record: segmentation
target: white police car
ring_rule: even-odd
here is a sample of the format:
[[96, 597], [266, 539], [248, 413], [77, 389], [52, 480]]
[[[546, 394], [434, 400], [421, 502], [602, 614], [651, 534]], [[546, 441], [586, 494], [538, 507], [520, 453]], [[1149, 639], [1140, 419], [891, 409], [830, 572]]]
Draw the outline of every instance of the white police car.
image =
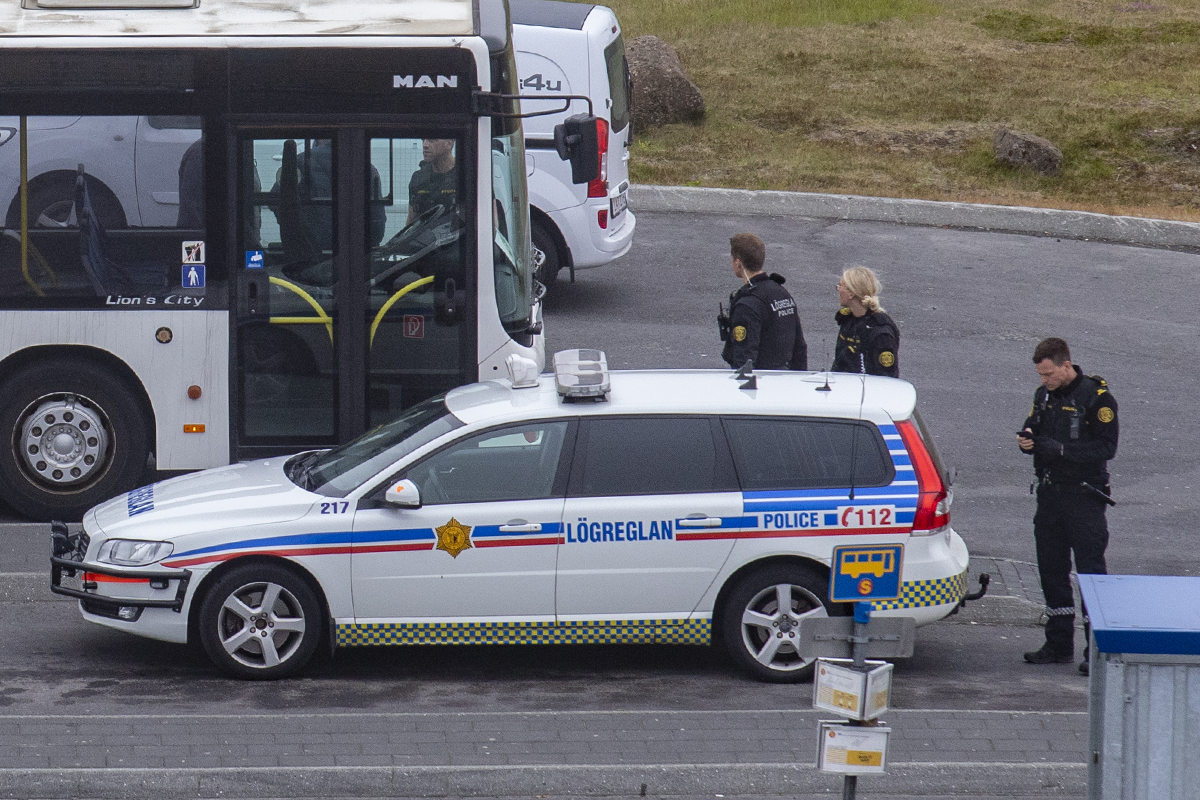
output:
[[86, 620], [173, 643], [198, 638], [218, 668], [244, 678], [275, 678], [296, 672], [319, 647], [431, 644], [723, 643], [736, 662], [763, 680], [797, 680], [810, 670], [796, 650], [798, 618], [849, 611], [828, 601], [831, 552], [839, 544], [904, 544], [901, 599], [875, 604], [876, 614], [913, 617], [921, 625], [951, 614], [966, 594], [967, 547], [949, 525], [950, 492], [928, 435], [915, 411], [915, 390], [905, 381], [845, 374], [761, 372], [748, 383], [725, 371], [606, 371], [600, 351], [558, 353], [555, 376], [514, 365], [512, 378], [465, 386], [411, 408], [403, 416], [337, 449], [213, 469], [142, 488], [89, 510], [80, 535], [54, 524], [53, 589], [79, 598]]

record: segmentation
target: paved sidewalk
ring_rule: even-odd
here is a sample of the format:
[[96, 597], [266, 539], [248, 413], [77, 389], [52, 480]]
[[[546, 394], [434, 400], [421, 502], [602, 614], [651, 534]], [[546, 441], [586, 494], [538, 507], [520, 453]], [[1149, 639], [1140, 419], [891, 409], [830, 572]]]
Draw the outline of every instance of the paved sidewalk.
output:
[[[640, 794], [643, 782], [649, 794], [789, 794], [835, 791], [841, 779], [815, 770], [817, 719], [828, 716], [810, 710], [681, 712], [665, 711], [568, 712], [271, 714], [220, 715], [0, 716], [0, 797], [246, 797], [431, 796], [583, 794], [616, 796]], [[899, 793], [976, 797], [984, 791], [1010, 797], [1083, 796], [1088, 717], [1082, 712], [997, 712], [902, 710], [885, 715], [892, 728], [888, 776], [861, 779], [865, 798]]]

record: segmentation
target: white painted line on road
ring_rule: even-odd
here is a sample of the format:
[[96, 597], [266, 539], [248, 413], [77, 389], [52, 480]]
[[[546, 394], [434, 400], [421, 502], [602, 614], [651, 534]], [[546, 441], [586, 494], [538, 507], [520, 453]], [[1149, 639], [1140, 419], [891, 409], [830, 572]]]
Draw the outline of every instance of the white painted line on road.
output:
[[[816, 770], [816, 764], [766, 762], [690, 763], [634, 763], [549, 765], [539, 764], [481, 765], [361, 766], [287, 766], [288, 773], [351, 772], [390, 770], [403, 773], [424, 772], [442, 773], [447, 772], [566, 771], [615, 770], [660, 770], [666, 768], [673, 770], [700, 769], [708, 770], [735, 769], [742, 771], [758, 768], [778, 768], [782, 766], [799, 770]], [[966, 762], [962, 761], [942, 762], [908, 761], [888, 761], [889, 767], [926, 768], [996, 768], [1019, 769], [1084, 769], [1087, 765], [1083, 762]], [[103, 767], [103, 774], [110, 776], [117, 774], [131, 775], [162, 773], [166, 771], [201, 773], [238, 772], [279, 774], [280, 767], [211, 767], [207, 768]], [[51, 774], [66, 776], [72, 774], [95, 775], [97, 768], [0, 768], [0, 775], [9, 772], [34, 775]]]
[[[110, 714], [14, 715], [0, 714], [0, 720], [53, 720], [80, 719], [89, 721], [104, 720], [131, 720], [148, 719], [166, 722], [176, 720], [221, 720], [345, 718], [440, 718], [596, 716], [675, 716], [789, 714], [813, 714], [826, 713], [811, 709], [757, 709], [703, 710], [596, 710], [481, 712], [360, 712], [253, 714], [168, 714]], [[902, 709], [890, 708], [888, 714], [1015, 715], [1037, 717], [1056, 717], [1089, 716], [1087, 711], [1048, 711], [977, 709]]]

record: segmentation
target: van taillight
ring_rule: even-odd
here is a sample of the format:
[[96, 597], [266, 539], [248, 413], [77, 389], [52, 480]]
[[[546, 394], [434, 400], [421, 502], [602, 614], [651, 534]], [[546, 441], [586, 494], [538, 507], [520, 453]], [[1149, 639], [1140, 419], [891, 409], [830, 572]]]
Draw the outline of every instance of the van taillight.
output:
[[588, 183], [588, 198], [608, 197], [607, 166], [607, 157], [609, 142], [609, 123], [602, 118], [596, 118], [599, 165], [599, 177]]
[[895, 423], [908, 452], [917, 479], [919, 495], [912, 531], [915, 536], [943, 532], [950, 523], [949, 511], [952, 500], [952, 494], [944, 482], [913, 420], [906, 420]]

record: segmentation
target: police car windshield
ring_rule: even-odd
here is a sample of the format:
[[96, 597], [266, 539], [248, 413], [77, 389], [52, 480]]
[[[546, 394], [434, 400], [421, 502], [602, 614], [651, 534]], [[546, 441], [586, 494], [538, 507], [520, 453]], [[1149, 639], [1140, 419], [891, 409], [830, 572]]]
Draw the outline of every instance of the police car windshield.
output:
[[310, 462], [309, 456], [300, 456], [288, 463], [287, 473], [290, 479], [308, 490], [330, 497], [342, 497], [394, 463], [423, 445], [463, 425], [446, 407], [442, 394], [411, 407], [395, 420], [384, 424], [337, 448], [317, 454]]

